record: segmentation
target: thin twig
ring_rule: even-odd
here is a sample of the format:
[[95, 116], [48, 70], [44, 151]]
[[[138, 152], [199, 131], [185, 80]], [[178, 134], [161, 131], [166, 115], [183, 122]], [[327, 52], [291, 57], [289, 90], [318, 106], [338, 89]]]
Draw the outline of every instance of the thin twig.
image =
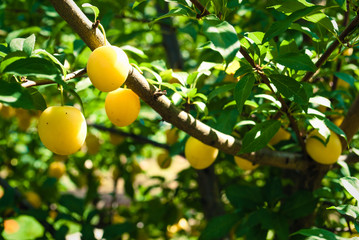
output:
[[[25, 82], [24, 82], [20, 85], [25, 88], [36, 86], [52, 84], [57, 84], [57, 82], [50, 80], [41, 80], [35, 81], [26, 79]], [[86, 68], [84, 68], [79, 70], [78, 70], [74, 72], [67, 74], [66, 77], [63, 77], [63, 81], [68, 81], [75, 78], [79, 77], [85, 74], [86, 74]]]
[[[336, 40], [332, 43], [315, 64], [318, 69], [317, 72], [318, 72], [320, 67], [324, 64], [334, 51], [341, 43], [346, 43], [347, 41], [345, 38], [351, 34], [355, 29], [359, 27], [359, 14], [357, 13], [356, 17], [352, 20], [350, 24], [346, 26], [346, 27]], [[302, 78], [302, 82], [307, 82], [311, 80], [315, 73], [316, 72], [307, 72], [305, 76]]]
[[190, 0], [199, 11], [201, 12], [200, 17], [203, 17], [208, 15], [211, 13], [197, 0]]
[[160, 143], [150, 139], [143, 136], [132, 133], [125, 132], [119, 129], [115, 128], [109, 128], [102, 125], [90, 123], [89, 122], [88, 126], [93, 127], [99, 130], [103, 131], [120, 135], [125, 137], [129, 137], [135, 140], [140, 143], [149, 144], [150, 144], [157, 147], [162, 148], [169, 150], [170, 148], [170, 146], [166, 144]]

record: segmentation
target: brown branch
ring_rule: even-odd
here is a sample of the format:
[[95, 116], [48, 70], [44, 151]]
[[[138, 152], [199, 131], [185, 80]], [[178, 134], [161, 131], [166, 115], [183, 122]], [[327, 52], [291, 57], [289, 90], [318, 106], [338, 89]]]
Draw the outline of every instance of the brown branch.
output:
[[[340, 127], [344, 132], [346, 135], [348, 142], [350, 142], [354, 135], [358, 132], [359, 128], [359, 94], [355, 99], [348, 111], [348, 112], [343, 121]], [[347, 142], [342, 137], [341, 141], [343, 150], [347, 148]]]
[[257, 72], [261, 78], [264, 83], [268, 86], [273, 93], [277, 95], [277, 97], [280, 102], [282, 106], [282, 111], [286, 113], [288, 118], [290, 122], [290, 125], [294, 131], [297, 137], [299, 143], [302, 149], [303, 153], [307, 153], [306, 152], [305, 144], [300, 132], [299, 128], [295, 119], [289, 111], [289, 107], [281, 96], [281, 95], [275, 93], [275, 92], [270, 84], [270, 82], [268, 78], [262, 71], [260, 66], [255, 63], [253, 59], [248, 53], [246, 49], [242, 46], [241, 46], [239, 51], [242, 55], [247, 61]]
[[[328, 48], [318, 60], [315, 64], [318, 69], [317, 71], [318, 73], [319, 69], [327, 60], [337, 47], [342, 43], [344, 43], [348, 42], [344, 39], [348, 36], [357, 28], [359, 27], [359, 17], [358, 12], [356, 16], [351, 22], [350, 22], [339, 36]], [[307, 72], [305, 76], [302, 79], [303, 83], [304, 82], [310, 81], [313, 76], [314, 76], [315, 72]]]
[[[217, 148], [223, 152], [232, 155], [237, 155], [241, 147], [240, 141], [232, 136], [225, 134], [210, 127], [186, 112], [179, 109], [165, 96], [154, 97], [157, 88], [149, 83], [144, 76], [139, 73], [135, 68], [131, 68], [125, 84], [136, 93], [140, 98], [161, 115], [164, 120], [172, 124], [181, 130], [198, 139], [204, 143]], [[50, 0], [60, 14], [76, 32], [81, 33], [81, 38], [92, 50], [102, 45], [103, 34], [99, 31], [95, 32], [92, 29], [92, 22], [88, 20], [85, 16], [72, 0], [65, 0], [61, 1], [55, 0]], [[269, 165], [291, 169], [305, 169], [309, 166], [307, 161], [303, 161], [303, 156], [300, 154], [279, 152], [263, 149], [252, 155], [249, 154], [245, 155], [249, 159], [264, 165]], [[94, 34], [98, 36], [82, 37]], [[85, 18], [87, 19], [77, 19], [79, 18]], [[83, 23], [82, 25], [78, 23]]]
[[203, 17], [208, 15], [211, 13], [197, 0], [190, 0], [197, 9], [199, 9], [200, 13], [201, 11], [200, 17]]
[[[20, 85], [25, 88], [36, 86], [52, 84], [57, 84], [57, 82], [50, 80], [41, 80], [35, 81], [26, 79], [25, 82], [24, 82]], [[86, 73], [86, 69], [84, 68], [68, 74], [67, 73], [66, 77], [63, 77], [63, 81], [68, 81], [75, 78], [79, 77], [85, 74]]]

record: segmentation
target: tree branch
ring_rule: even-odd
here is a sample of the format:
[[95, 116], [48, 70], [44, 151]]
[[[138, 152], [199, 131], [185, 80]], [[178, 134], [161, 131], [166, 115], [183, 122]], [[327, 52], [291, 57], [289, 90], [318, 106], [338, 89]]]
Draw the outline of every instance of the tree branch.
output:
[[[340, 43], [344, 43], [348, 42], [344, 39], [348, 36], [357, 28], [359, 27], [359, 14], [357, 13], [356, 17], [350, 22], [339, 36], [328, 48], [318, 60], [315, 64], [319, 72], [319, 69], [327, 60], [334, 51], [340, 44]], [[302, 79], [303, 83], [304, 82], [310, 81], [313, 76], [314, 76], [315, 72], [307, 72], [305, 76]]]
[[[41, 80], [35, 81], [26, 79], [25, 82], [24, 82], [20, 85], [25, 88], [36, 86], [52, 84], [58, 84], [54, 81], [50, 80]], [[81, 76], [85, 74], [86, 74], [86, 69], [84, 68], [68, 74], [67, 73], [66, 77], [63, 77], [63, 81], [68, 81], [74, 78], [80, 77]]]
[[[140, 98], [161, 115], [164, 120], [172, 124], [181, 130], [198, 139], [204, 143], [214, 147], [225, 153], [232, 155], [237, 155], [241, 147], [240, 141], [232, 136], [225, 134], [210, 127], [186, 112], [179, 109], [165, 96], [155, 97], [155, 92], [157, 92], [157, 88], [149, 83], [135, 68], [131, 68], [125, 84], [137, 94]], [[77, 33], [81, 33], [81, 37], [86, 44], [93, 50], [98, 47], [102, 46], [103, 34], [99, 31], [93, 31], [92, 24], [72, 0], [50, 0], [60, 14]], [[277, 152], [264, 149], [254, 154], [245, 154], [248, 159], [261, 164], [275, 166], [283, 168], [296, 169], [306, 169], [307, 161], [303, 161], [303, 156], [300, 154]], [[98, 36], [89, 36], [94, 34]]]
[[159, 143], [143, 136], [125, 132], [119, 129], [114, 128], [110, 128], [97, 124], [88, 124], [88, 126], [93, 127], [99, 130], [111, 133], [117, 134], [123, 136], [132, 138], [136, 140], [137, 142], [146, 144], [150, 144], [157, 147], [162, 148], [169, 150], [170, 148], [170, 146], [166, 144]]
[[190, 0], [196, 8], [200, 10], [201, 13], [200, 16], [201, 17], [211, 14], [210, 13], [198, 0]]

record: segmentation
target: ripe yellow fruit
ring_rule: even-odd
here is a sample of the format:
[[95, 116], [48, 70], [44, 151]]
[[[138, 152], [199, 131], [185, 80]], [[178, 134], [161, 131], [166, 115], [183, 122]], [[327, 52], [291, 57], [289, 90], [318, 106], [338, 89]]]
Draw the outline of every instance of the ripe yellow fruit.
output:
[[196, 169], [204, 169], [210, 166], [215, 160], [218, 154], [218, 149], [215, 148], [211, 146], [205, 144], [193, 137], [189, 137], [185, 145], [185, 156], [186, 158], [189, 162], [192, 167]]
[[106, 45], [95, 49], [91, 54], [88, 60], [87, 67], [87, 73], [92, 83], [95, 87], [101, 91], [106, 92], [113, 91], [122, 86], [127, 78], [130, 68], [129, 60], [125, 52], [121, 48], [114, 46], [110, 46]]
[[100, 148], [100, 141], [98, 137], [92, 134], [88, 134], [85, 141], [86, 143], [87, 148], [87, 152], [92, 155], [93, 155], [99, 152]]
[[63, 162], [59, 161], [54, 161], [49, 165], [48, 174], [51, 177], [57, 178], [58, 179], [62, 177], [65, 174], [66, 170], [66, 166]]
[[18, 232], [20, 228], [19, 224], [16, 220], [12, 219], [8, 219], [4, 220], [4, 231], [8, 234], [12, 234]]
[[323, 164], [334, 164], [338, 159], [342, 151], [341, 141], [340, 140], [337, 134], [332, 131], [329, 140], [327, 144], [325, 146], [319, 139], [326, 143], [326, 139], [317, 131], [319, 130], [314, 130], [314, 131], [310, 133], [306, 141], [306, 150], [310, 157], [317, 162]]
[[351, 56], [353, 53], [354, 49], [352, 48], [347, 48], [342, 52], [343, 56]]
[[250, 161], [240, 157], [236, 156], [234, 158], [235, 162], [238, 166], [240, 168], [244, 170], [252, 170], [256, 169], [259, 165], [260, 164], [252, 164], [254, 163]]
[[14, 116], [15, 116], [15, 109], [9, 106], [3, 105], [2, 106], [2, 107], [0, 111], [0, 114], [3, 118], [8, 119]]
[[107, 94], [105, 101], [105, 107], [106, 113], [110, 121], [116, 126], [121, 127], [129, 125], [135, 121], [140, 111], [140, 99], [133, 91], [129, 89], [120, 88]]
[[38, 131], [40, 138], [42, 142], [48, 149], [57, 154], [62, 155], [69, 155], [74, 153], [80, 149], [84, 142], [86, 137], [87, 132], [87, 128], [86, 121], [81, 111], [74, 107], [70, 106], [52, 106], [44, 110], [39, 119], [38, 126]]
[[291, 138], [291, 134], [287, 131], [281, 127], [278, 131], [269, 142], [270, 145], [274, 145], [280, 142], [281, 141], [285, 140], [289, 140]]
[[177, 142], [179, 137], [178, 134], [178, 130], [177, 128], [173, 128], [171, 129], [167, 129], [165, 133], [166, 135], [166, 142], [168, 145], [172, 145]]
[[36, 193], [31, 191], [27, 192], [24, 195], [27, 201], [35, 208], [40, 208], [42, 203], [40, 196]]
[[168, 151], [166, 150], [164, 151], [157, 156], [157, 162], [158, 164], [161, 169], [166, 169], [171, 165], [172, 159]]

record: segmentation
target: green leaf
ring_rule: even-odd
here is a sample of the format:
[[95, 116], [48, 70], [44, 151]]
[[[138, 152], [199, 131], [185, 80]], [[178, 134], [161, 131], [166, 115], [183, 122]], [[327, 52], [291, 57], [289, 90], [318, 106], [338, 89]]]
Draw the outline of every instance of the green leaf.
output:
[[293, 235], [298, 234], [303, 235], [308, 237], [307, 240], [343, 240], [348, 239], [339, 236], [327, 230], [318, 228], [313, 228], [311, 229], [302, 229], [292, 234]]
[[227, 84], [217, 87], [212, 91], [210, 93], [208, 96], [208, 102], [209, 102], [215, 97], [223, 93], [230, 91], [235, 88], [236, 84], [237, 83], [229, 83], [231, 84]]
[[297, 53], [291, 52], [292, 53], [288, 53], [281, 55], [280, 55], [276, 58], [273, 60], [275, 61], [282, 65], [295, 70], [303, 70], [310, 71], [314, 72], [317, 68], [311, 60], [309, 56], [305, 54], [301, 53]]
[[82, 7], [87, 8], [89, 8], [93, 11], [94, 15], [95, 19], [94, 17], [94, 21], [95, 23], [99, 14], [99, 9], [95, 6], [92, 5], [88, 3], [84, 3], [83, 5], [82, 3]]
[[151, 25], [160, 20], [165, 18], [179, 16], [186, 16], [188, 15], [188, 11], [186, 9], [182, 8], [176, 8], [172, 9], [167, 13], [157, 18], [150, 23]]
[[147, 59], [148, 57], [143, 51], [135, 47], [128, 45], [124, 45], [126, 46], [121, 46], [121, 49], [125, 51], [125, 52], [127, 51], [131, 52], [144, 59]]
[[306, 191], [298, 191], [292, 195], [285, 201], [284, 201], [282, 206], [281, 207], [280, 212], [288, 217], [288, 218], [293, 219], [301, 218], [310, 214], [313, 212], [316, 206], [317, 201], [313, 196], [312, 192]]
[[243, 77], [241, 79], [236, 85], [234, 91], [234, 98], [236, 102], [237, 108], [239, 112], [239, 114], [241, 114], [245, 102], [248, 98], [250, 95], [255, 82], [255, 75], [251, 73], [249, 74], [247, 74]]
[[7, 56], [3, 59], [2, 60], [0, 64], [0, 72], [2, 73], [3, 71], [7, 66], [20, 59], [26, 58], [27, 56], [25, 52], [21, 52], [17, 51], [18, 52], [12, 52], [6, 55]]
[[241, 220], [241, 216], [238, 214], [233, 213], [235, 214], [227, 214], [219, 216], [214, 217], [210, 219], [207, 225], [200, 235], [199, 239], [202, 240], [220, 239], [226, 236], [237, 222]]
[[102, 238], [105, 239], [121, 239], [121, 236], [125, 233], [130, 233], [135, 231], [136, 230], [136, 226], [132, 223], [128, 222], [123, 222], [125, 223], [111, 225], [104, 228], [104, 232]]
[[71, 194], [63, 194], [59, 200], [59, 204], [60, 204], [66, 208], [71, 212], [77, 213], [80, 216], [82, 216], [84, 211], [85, 202], [84, 199], [82, 199], [78, 198]]
[[334, 132], [342, 137], [347, 141], [347, 139], [346, 135], [342, 129], [341, 129], [331, 121], [325, 117], [324, 122], [328, 128], [332, 130]]
[[36, 38], [34, 34], [32, 34], [32, 35], [25, 39], [24, 43], [23, 44], [23, 50], [28, 56], [32, 56], [31, 55], [34, 49]]
[[344, 178], [340, 178], [340, 182], [343, 187], [358, 201], [359, 201], [359, 180], [357, 178], [353, 177], [342, 177]]
[[9, 45], [9, 47], [11, 52], [21, 51], [23, 50], [23, 46], [25, 39], [23, 38], [16, 38], [12, 40], [11, 41]]
[[350, 86], [354, 86], [354, 84], [357, 80], [351, 75], [346, 73], [339, 72], [335, 72], [334, 75], [340, 79], [341, 79], [350, 84]]
[[29, 27], [27, 28], [21, 29], [10, 32], [5, 39], [8, 44], [12, 39], [22, 36], [26, 36], [24, 35], [39, 33], [42, 29], [39, 27]]
[[27, 88], [26, 90], [28, 91], [32, 99], [33, 103], [35, 109], [43, 111], [44, 110], [47, 108], [47, 105], [45, 100], [42, 94], [35, 88]]
[[240, 48], [240, 44], [237, 35], [236, 31], [232, 25], [225, 21], [222, 21], [212, 15], [210, 15], [204, 19], [203, 24], [203, 31], [204, 33], [212, 43], [213, 50], [218, 51], [227, 63], [231, 63]]
[[63, 77], [67, 77], [66, 76], [67, 73], [65, 68], [61, 62], [53, 55], [45, 50], [41, 49], [37, 49], [39, 50], [34, 51], [34, 55], [39, 56], [43, 56], [47, 59], [48, 59], [54, 63], [56, 67], [57, 66], [61, 70]]
[[66, 83], [62, 79], [60, 71], [52, 62], [46, 59], [42, 58], [33, 57], [31, 58], [27, 58], [19, 59], [6, 66], [2, 73], [7, 73], [22, 76], [30, 77], [34, 79], [49, 79], [54, 81], [66, 87]]
[[291, 24], [299, 19], [308, 15], [323, 8], [322, 6], [310, 6], [312, 7], [307, 7], [296, 11], [291, 14], [288, 16], [283, 20], [274, 22], [266, 32], [262, 42], [263, 43], [267, 42], [273, 38], [283, 33], [289, 28]]
[[334, 206], [327, 208], [329, 209], [333, 209], [337, 210], [340, 214], [351, 217], [355, 219], [358, 219], [359, 217], [359, 208], [358, 206], [348, 205], [342, 205], [338, 206]]
[[263, 203], [263, 199], [262, 194], [260, 188], [256, 187], [257, 186], [243, 185], [230, 185], [230, 186], [226, 188], [225, 193], [228, 200], [230, 201], [231, 205], [237, 209], [242, 210], [242, 209], [247, 210], [253, 210], [255, 209]]
[[265, 147], [271, 139], [277, 132], [279, 129], [281, 125], [280, 121], [274, 120], [268, 120], [266, 121], [258, 124], [254, 127], [248, 132], [245, 135], [243, 139], [242, 147], [240, 151], [240, 153], [247, 153], [256, 151], [261, 149]]
[[5, 81], [0, 80], [0, 102], [1, 102], [16, 108], [33, 109], [35, 108], [33, 102], [33, 100], [29, 92], [18, 83], [9, 83]]
[[292, 78], [284, 75], [277, 74], [273, 74], [269, 76], [272, 82], [280, 93], [285, 97], [291, 101], [293, 101], [303, 106], [308, 104], [308, 97], [305, 90], [303, 85], [299, 82]]

